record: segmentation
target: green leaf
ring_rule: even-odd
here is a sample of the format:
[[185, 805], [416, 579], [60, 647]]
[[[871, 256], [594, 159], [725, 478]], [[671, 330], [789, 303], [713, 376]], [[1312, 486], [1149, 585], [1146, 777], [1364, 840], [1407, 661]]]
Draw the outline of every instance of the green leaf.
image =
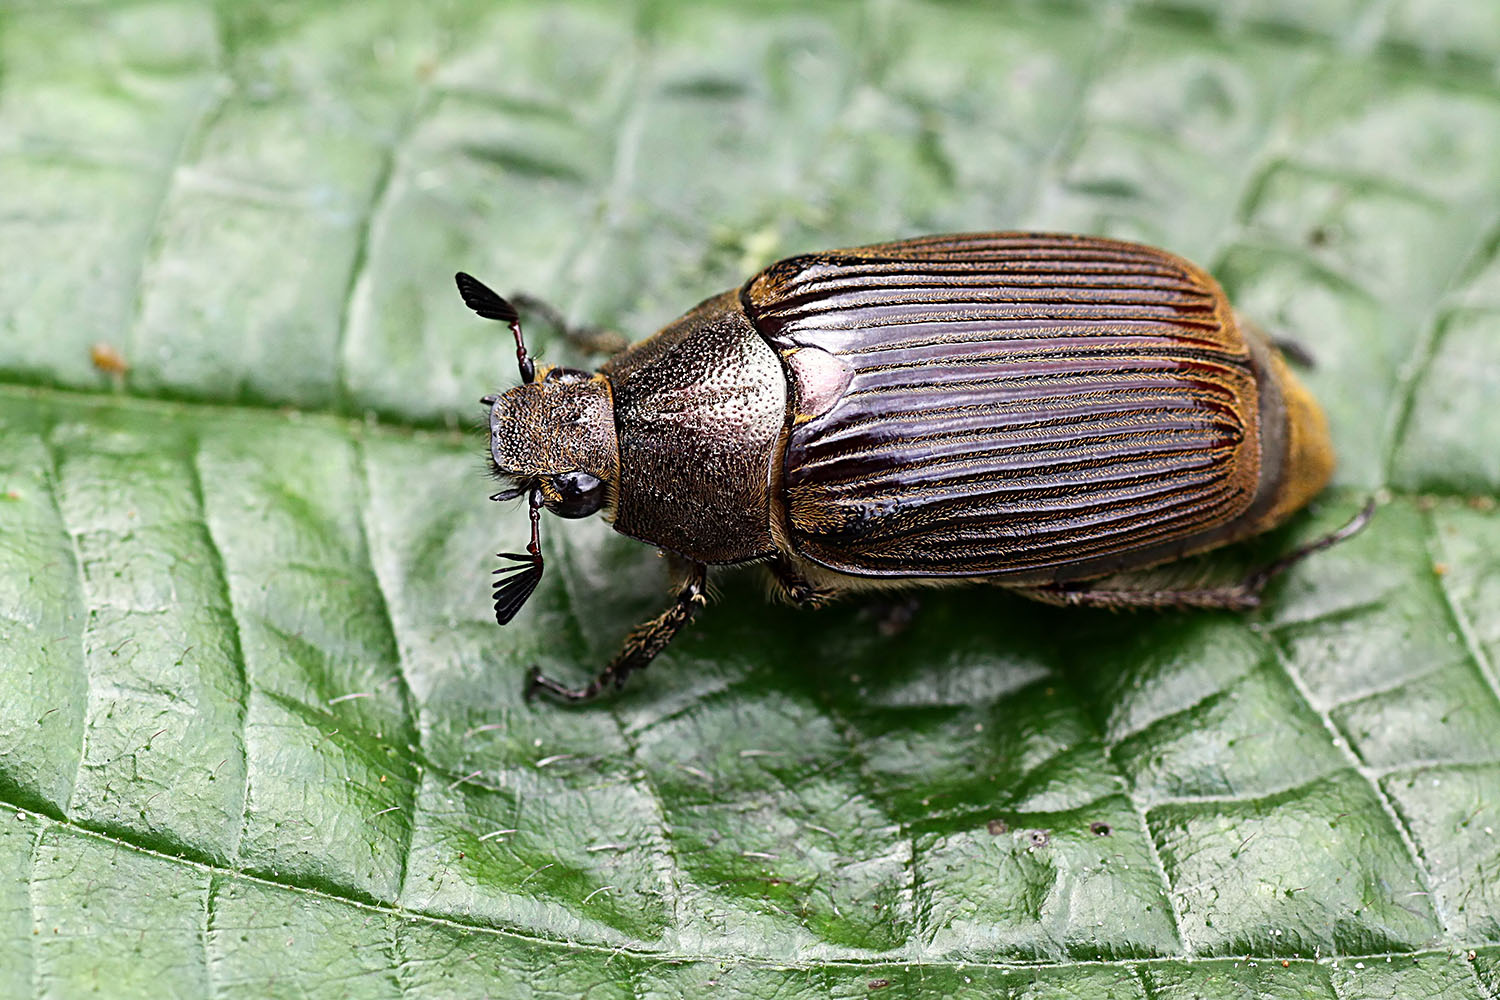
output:
[[[1469, 997], [1500, 994], [1500, 286], [1500, 15], [1470, 0], [1152, 0], [1059, 4], [548, 4], [109, 3], [12, 6], [0, 14], [0, 838], [0, 994], [8, 996], [582, 996]], [[913, 234], [979, 228], [1057, 228], [1145, 239], [1205, 263], [1248, 317], [1309, 347], [1341, 460], [1336, 487], [1309, 513], [1248, 549], [1213, 556], [1197, 571], [1224, 576], [1337, 525], [1374, 492], [1386, 500], [1366, 533], [1297, 567], [1258, 614], [1107, 614], [1040, 607], [985, 588], [928, 593], [910, 629], [887, 639], [857, 602], [814, 614], [766, 604], [753, 575], [723, 573], [714, 607], [621, 696], [574, 710], [522, 701], [524, 665], [583, 680], [666, 598], [662, 563], [600, 522], [547, 523], [548, 576], [516, 624], [497, 629], [487, 606], [492, 554], [525, 538], [525, 511], [486, 501], [477, 397], [515, 380], [504, 331], [465, 312], [450, 279], [461, 268], [640, 337], [780, 255]], [[535, 323], [535, 345], [554, 360], [570, 353]], [[128, 371], [95, 368], [94, 346], [120, 354]]]

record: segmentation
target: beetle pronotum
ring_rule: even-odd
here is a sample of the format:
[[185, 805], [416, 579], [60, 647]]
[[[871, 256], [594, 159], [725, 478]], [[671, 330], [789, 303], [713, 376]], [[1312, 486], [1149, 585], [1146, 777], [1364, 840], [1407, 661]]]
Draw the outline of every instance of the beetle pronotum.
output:
[[1102, 238], [1030, 233], [984, 233], [931, 237], [793, 257], [772, 264], [738, 288], [708, 299], [649, 339], [614, 355], [594, 372], [537, 364], [525, 351], [517, 308], [467, 274], [456, 275], [463, 301], [481, 316], [506, 322], [514, 334], [523, 385], [487, 398], [493, 473], [509, 486], [492, 499], [529, 498], [532, 539], [495, 584], [495, 617], [504, 625], [520, 610], [541, 577], [540, 510], [575, 519], [600, 511], [622, 533], [659, 547], [683, 564], [683, 581], [669, 610], [632, 631], [617, 657], [589, 684], [573, 689], [530, 669], [527, 691], [585, 700], [648, 664], [704, 603], [708, 566], [762, 561], [789, 601], [814, 607], [845, 591], [897, 585], [986, 581], [1051, 604], [1252, 609], [1269, 579], [1303, 557], [1359, 530], [1370, 507], [1341, 529], [1229, 585], [1178, 589], [1095, 587], [1089, 581], [1162, 563], [1267, 531], [1303, 506], [1328, 483], [1334, 461], [1324, 417], [1273, 343], [1237, 318], [1217, 283], [1199, 267], [1163, 250]]

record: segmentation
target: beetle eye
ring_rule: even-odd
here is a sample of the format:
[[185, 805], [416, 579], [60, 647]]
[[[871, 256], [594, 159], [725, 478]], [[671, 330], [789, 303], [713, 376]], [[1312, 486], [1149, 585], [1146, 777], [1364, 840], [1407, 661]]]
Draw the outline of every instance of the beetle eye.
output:
[[565, 383], [588, 382], [592, 377], [591, 373], [577, 369], [562, 367], [555, 367], [548, 370], [544, 377], [544, 381], [557, 381]]
[[547, 504], [548, 509], [559, 516], [572, 519], [581, 518], [595, 513], [602, 507], [605, 495], [604, 484], [599, 478], [583, 471], [573, 471], [553, 477], [552, 484], [561, 499]]

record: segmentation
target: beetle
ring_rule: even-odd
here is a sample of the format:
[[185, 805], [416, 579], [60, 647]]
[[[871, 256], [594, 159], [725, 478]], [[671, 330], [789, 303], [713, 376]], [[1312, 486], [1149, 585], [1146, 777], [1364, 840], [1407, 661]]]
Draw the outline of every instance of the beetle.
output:
[[1334, 461], [1325, 417], [1271, 340], [1236, 316], [1218, 283], [1201, 268], [1165, 250], [1101, 237], [1004, 232], [934, 236], [796, 256], [778, 261], [590, 371], [540, 364], [526, 352], [517, 307], [466, 273], [455, 276], [463, 299], [479, 316], [507, 323], [514, 337], [522, 385], [487, 397], [491, 472], [507, 486], [491, 499], [529, 499], [531, 543], [497, 574], [494, 611], [502, 626], [516, 615], [541, 578], [540, 511], [574, 519], [601, 512], [617, 531], [657, 547], [680, 564], [682, 581], [668, 610], [630, 632], [620, 652], [588, 685], [570, 688], [530, 667], [526, 692], [586, 701], [648, 664], [703, 605], [709, 566], [764, 563], [783, 597], [812, 608], [849, 591], [921, 584], [992, 583], [1046, 603], [1108, 607], [1254, 608], [1267, 581], [1295, 562], [1360, 530], [1372, 508], [1334, 532], [1228, 585], [1170, 589], [1095, 583], [1247, 538], [1282, 523], [1327, 485]]

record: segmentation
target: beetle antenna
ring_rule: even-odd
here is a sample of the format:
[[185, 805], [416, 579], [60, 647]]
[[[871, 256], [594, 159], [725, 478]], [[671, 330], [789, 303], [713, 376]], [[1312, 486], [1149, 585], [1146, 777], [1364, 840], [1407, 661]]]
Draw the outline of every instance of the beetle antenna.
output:
[[540, 487], [533, 487], [529, 496], [531, 537], [525, 553], [500, 553], [498, 557], [524, 564], [520, 566], [503, 566], [493, 574], [501, 577], [494, 583], [494, 605], [497, 623], [504, 625], [511, 621], [533, 593], [542, 575], [543, 563], [539, 541], [540, 511], [543, 505], [543, 497]]
[[481, 317], [508, 323], [515, 340], [517, 357], [522, 381], [528, 383], [535, 381], [535, 366], [525, 347], [521, 329], [519, 313], [509, 301], [467, 273], [459, 271], [455, 276], [457, 287], [466, 305]]

